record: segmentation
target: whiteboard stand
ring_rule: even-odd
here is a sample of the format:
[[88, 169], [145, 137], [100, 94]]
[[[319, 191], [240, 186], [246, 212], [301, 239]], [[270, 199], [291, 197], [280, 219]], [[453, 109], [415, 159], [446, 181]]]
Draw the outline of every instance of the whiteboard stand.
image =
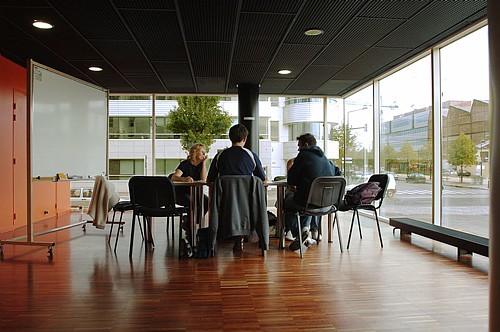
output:
[[[68, 225], [33, 234], [32, 207], [32, 181], [34, 173], [50, 175], [57, 174], [62, 168], [73, 174], [107, 174], [108, 100], [108, 90], [81, 80], [48, 67], [37, 63], [30, 59], [28, 63], [27, 128], [27, 235], [7, 240], [0, 240], [0, 259], [4, 256], [3, 244], [47, 247], [49, 260], [53, 259], [53, 248], [56, 242], [34, 242], [34, 237], [82, 225], [85, 227], [86, 221]], [[72, 153], [75, 146], [79, 146], [76, 158]], [[88, 163], [75, 162], [80, 159]], [[76, 126], [71, 132], [71, 124]], [[90, 143], [86, 145], [81, 143]]]

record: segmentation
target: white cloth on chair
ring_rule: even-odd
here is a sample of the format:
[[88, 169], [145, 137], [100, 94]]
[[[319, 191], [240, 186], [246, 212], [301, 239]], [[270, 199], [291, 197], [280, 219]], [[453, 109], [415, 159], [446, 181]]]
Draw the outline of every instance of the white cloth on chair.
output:
[[119, 197], [115, 191], [115, 186], [110, 182], [103, 176], [97, 176], [94, 184], [92, 197], [89, 206], [87, 214], [93, 219], [93, 224], [96, 228], [100, 229], [104, 229], [107, 222], [108, 212], [120, 201]]

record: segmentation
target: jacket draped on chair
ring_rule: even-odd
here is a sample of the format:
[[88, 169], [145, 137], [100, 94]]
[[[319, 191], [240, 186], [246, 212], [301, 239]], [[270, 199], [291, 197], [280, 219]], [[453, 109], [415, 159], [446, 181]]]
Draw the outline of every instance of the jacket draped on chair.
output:
[[267, 211], [267, 204], [265, 192], [262, 181], [258, 177], [254, 176], [229, 175], [217, 178], [214, 185], [210, 205], [211, 210], [210, 221], [210, 229], [212, 236], [212, 249], [215, 249], [216, 238], [223, 239], [235, 236], [252, 236], [256, 230], [259, 240], [260, 249], [268, 250], [269, 244], [269, 225]]
[[90, 204], [89, 203], [88, 214], [93, 220], [93, 224], [96, 228], [100, 229], [104, 229], [106, 225], [108, 216], [108, 212], [118, 203], [120, 199], [115, 190], [115, 186], [110, 182], [103, 176], [96, 176], [94, 185], [93, 189], [93, 193]]

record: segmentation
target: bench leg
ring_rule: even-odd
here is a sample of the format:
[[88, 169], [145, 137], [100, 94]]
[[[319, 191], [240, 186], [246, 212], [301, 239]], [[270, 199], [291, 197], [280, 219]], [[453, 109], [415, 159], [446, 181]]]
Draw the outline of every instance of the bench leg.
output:
[[411, 237], [411, 235], [412, 233], [406, 230], [401, 229], [400, 232], [400, 237]]
[[457, 249], [457, 260], [460, 261], [462, 259], [470, 259], [472, 256], [472, 252], [464, 249], [458, 248]]

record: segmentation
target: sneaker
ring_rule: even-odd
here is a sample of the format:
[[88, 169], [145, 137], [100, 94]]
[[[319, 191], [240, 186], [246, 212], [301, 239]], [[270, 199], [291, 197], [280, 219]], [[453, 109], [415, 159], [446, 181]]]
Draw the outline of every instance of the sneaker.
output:
[[311, 238], [307, 238], [304, 242], [304, 245], [308, 247], [312, 246], [313, 245], [317, 244], [317, 241], [315, 239]]
[[318, 230], [312, 230], [311, 233], [312, 238], [317, 241], [318, 241], [318, 242], [322, 240], [322, 235], [320, 234]]
[[291, 231], [287, 231], [286, 235], [285, 236], [285, 240], [290, 241], [294, 241], [295, 239], [292, 234]]
[[300, 245], [301, 245], [298, 239], [291, 242], [291, 244], [289, 246], [289, 250], [294, 251], [296, 251], [300, 249]]

